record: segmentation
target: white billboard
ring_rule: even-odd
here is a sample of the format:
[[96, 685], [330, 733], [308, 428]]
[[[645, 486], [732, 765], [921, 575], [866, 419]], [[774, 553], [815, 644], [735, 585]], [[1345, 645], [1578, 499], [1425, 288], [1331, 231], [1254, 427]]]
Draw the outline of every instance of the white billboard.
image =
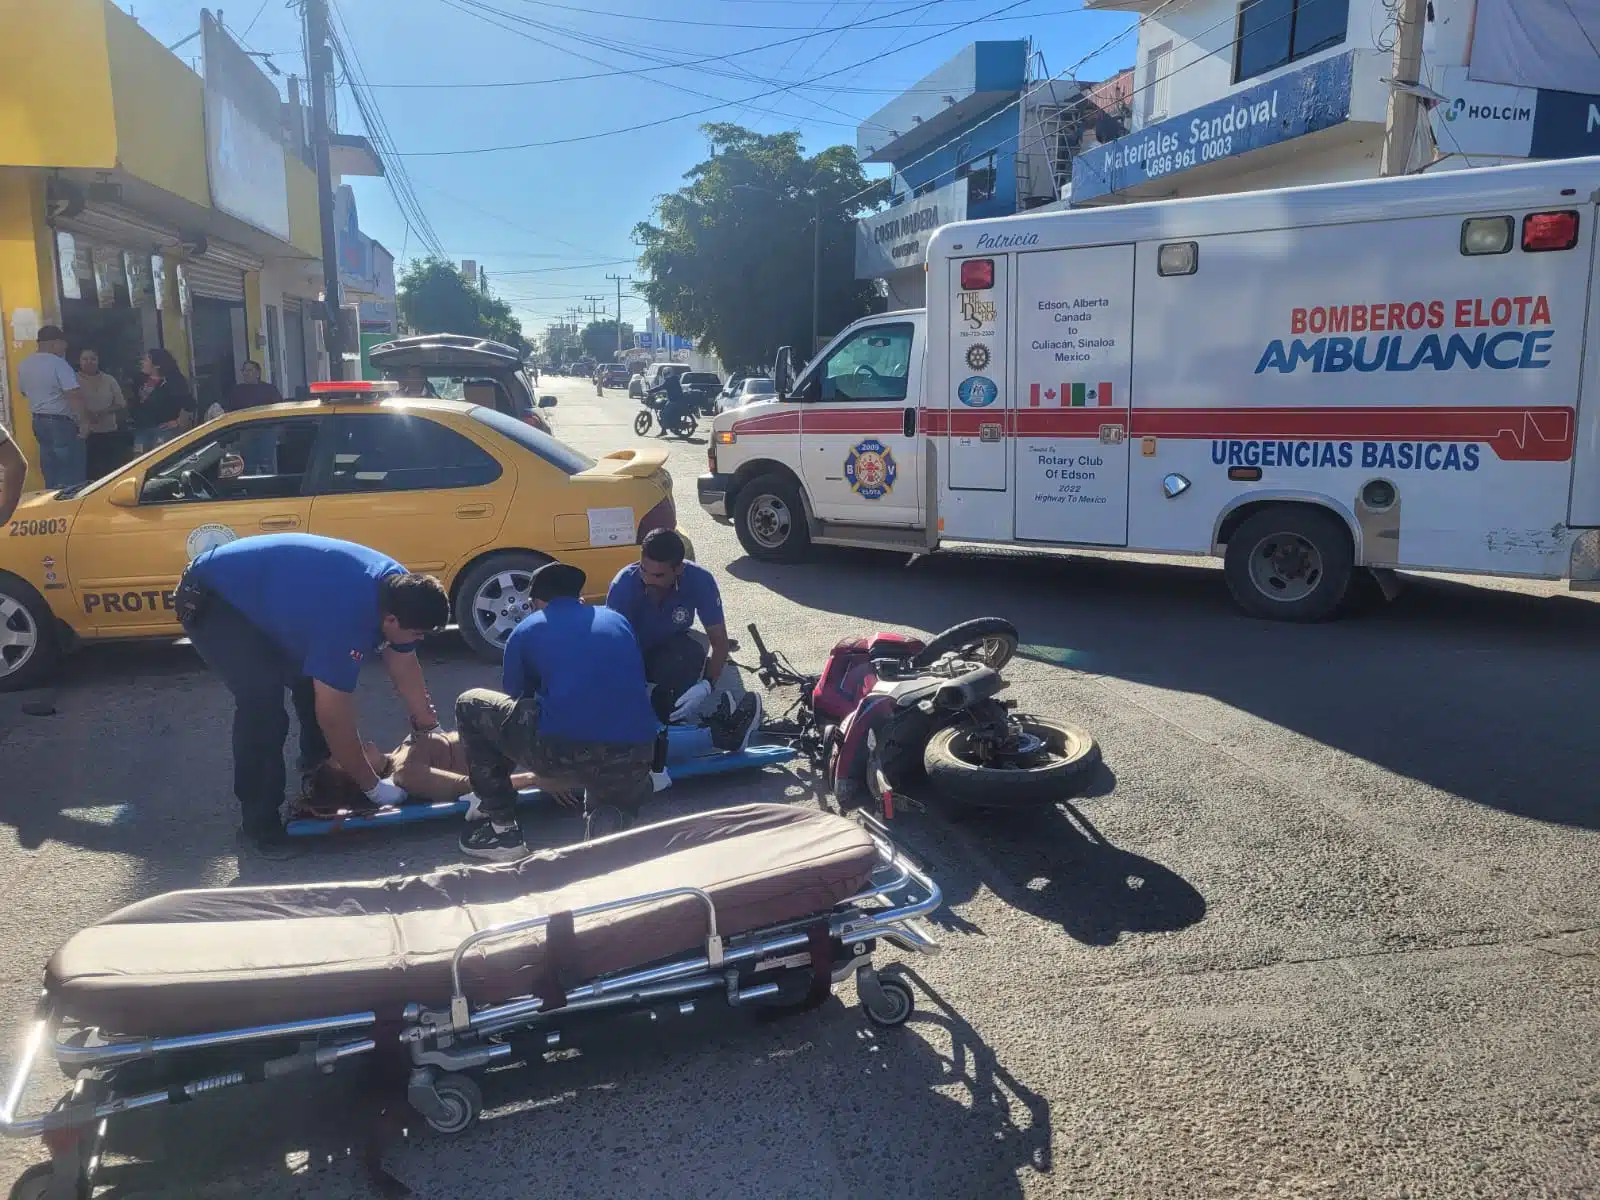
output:
[[274, 84], [223, 30], [208, 11], [202, 10], [204, 73], [204, 108], [211, 201], [217, 209], [287, 242], [290, 233], [286, 170], [282, 140], [281, 101]]
[[902, 269], [922, 266], [928, 241], [935, 230], [943, 225], [965, 219], [967, 212], [968, 180], [963, 177], [857, 222], [856, 251], [856, 277], [863, 279], [881, 277]]

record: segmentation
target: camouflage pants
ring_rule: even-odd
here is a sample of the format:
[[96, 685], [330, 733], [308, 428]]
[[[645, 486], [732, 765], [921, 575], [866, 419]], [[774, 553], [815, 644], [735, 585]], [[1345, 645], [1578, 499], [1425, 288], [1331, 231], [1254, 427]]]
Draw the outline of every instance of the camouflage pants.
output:
[[650, 773], [654, 749], [653, 741], [636, 745], [587, 742], [540, 734], [538, 701], [531, 698], [518, 700], [489, 689], [473, 689], [461, 694], [456, 703], [456, 720], [467, 760], [469, 782], [481, 801], [481, 813], [493, 819], [508, 820], [515, 807], [516, 794], [511, 777], [514, 770], [533, 771], [545, 788], [559, 790], [583, 789], [585, 814], [612, 805], [630, 822], [652, 793]]

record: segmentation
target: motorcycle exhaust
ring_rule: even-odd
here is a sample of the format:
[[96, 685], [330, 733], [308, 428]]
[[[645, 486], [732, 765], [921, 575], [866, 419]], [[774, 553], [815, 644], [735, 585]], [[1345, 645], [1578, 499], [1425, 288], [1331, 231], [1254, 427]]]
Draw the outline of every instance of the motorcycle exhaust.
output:
[[948, 711], [958, 711], [990, 698], [1008, 685], [997, 671], [989, 667], [977, 667], [940, 687], [934, 697], [935, 706]]

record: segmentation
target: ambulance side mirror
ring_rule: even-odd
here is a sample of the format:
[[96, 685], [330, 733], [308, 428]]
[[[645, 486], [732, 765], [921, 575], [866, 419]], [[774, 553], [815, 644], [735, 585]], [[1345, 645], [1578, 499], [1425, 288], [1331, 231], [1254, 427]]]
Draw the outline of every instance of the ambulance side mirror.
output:
[[133, 508], [139, 505], [139, 486], [137, 477], [130, 476], [119, 480], [113, 485], [107, 496], [108, 503], [119, 508]]
[[788, 346], [783, 346], [778, 349], [774, 367], [773, 379], [777, 396], [780, 401], [786, 399], [791, 389], [793, 380], [792, 359], [792, 349]]

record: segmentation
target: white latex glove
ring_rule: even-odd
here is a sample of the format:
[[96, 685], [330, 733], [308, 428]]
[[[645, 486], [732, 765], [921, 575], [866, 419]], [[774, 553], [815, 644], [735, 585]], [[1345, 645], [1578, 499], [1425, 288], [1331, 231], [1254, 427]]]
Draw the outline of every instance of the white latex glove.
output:
[[389, 780], [385, 779], [380, 779], [376, 786], [366, 793], [367, 798], [380, 807], [395, 807], [404, 803], [406, 794], [404, 790]]
[[713, 691], [710, 681], [702, 679], [677, 698], [676, 705], [669, 718], [673, 723], [687, 720], [698, 715]]

